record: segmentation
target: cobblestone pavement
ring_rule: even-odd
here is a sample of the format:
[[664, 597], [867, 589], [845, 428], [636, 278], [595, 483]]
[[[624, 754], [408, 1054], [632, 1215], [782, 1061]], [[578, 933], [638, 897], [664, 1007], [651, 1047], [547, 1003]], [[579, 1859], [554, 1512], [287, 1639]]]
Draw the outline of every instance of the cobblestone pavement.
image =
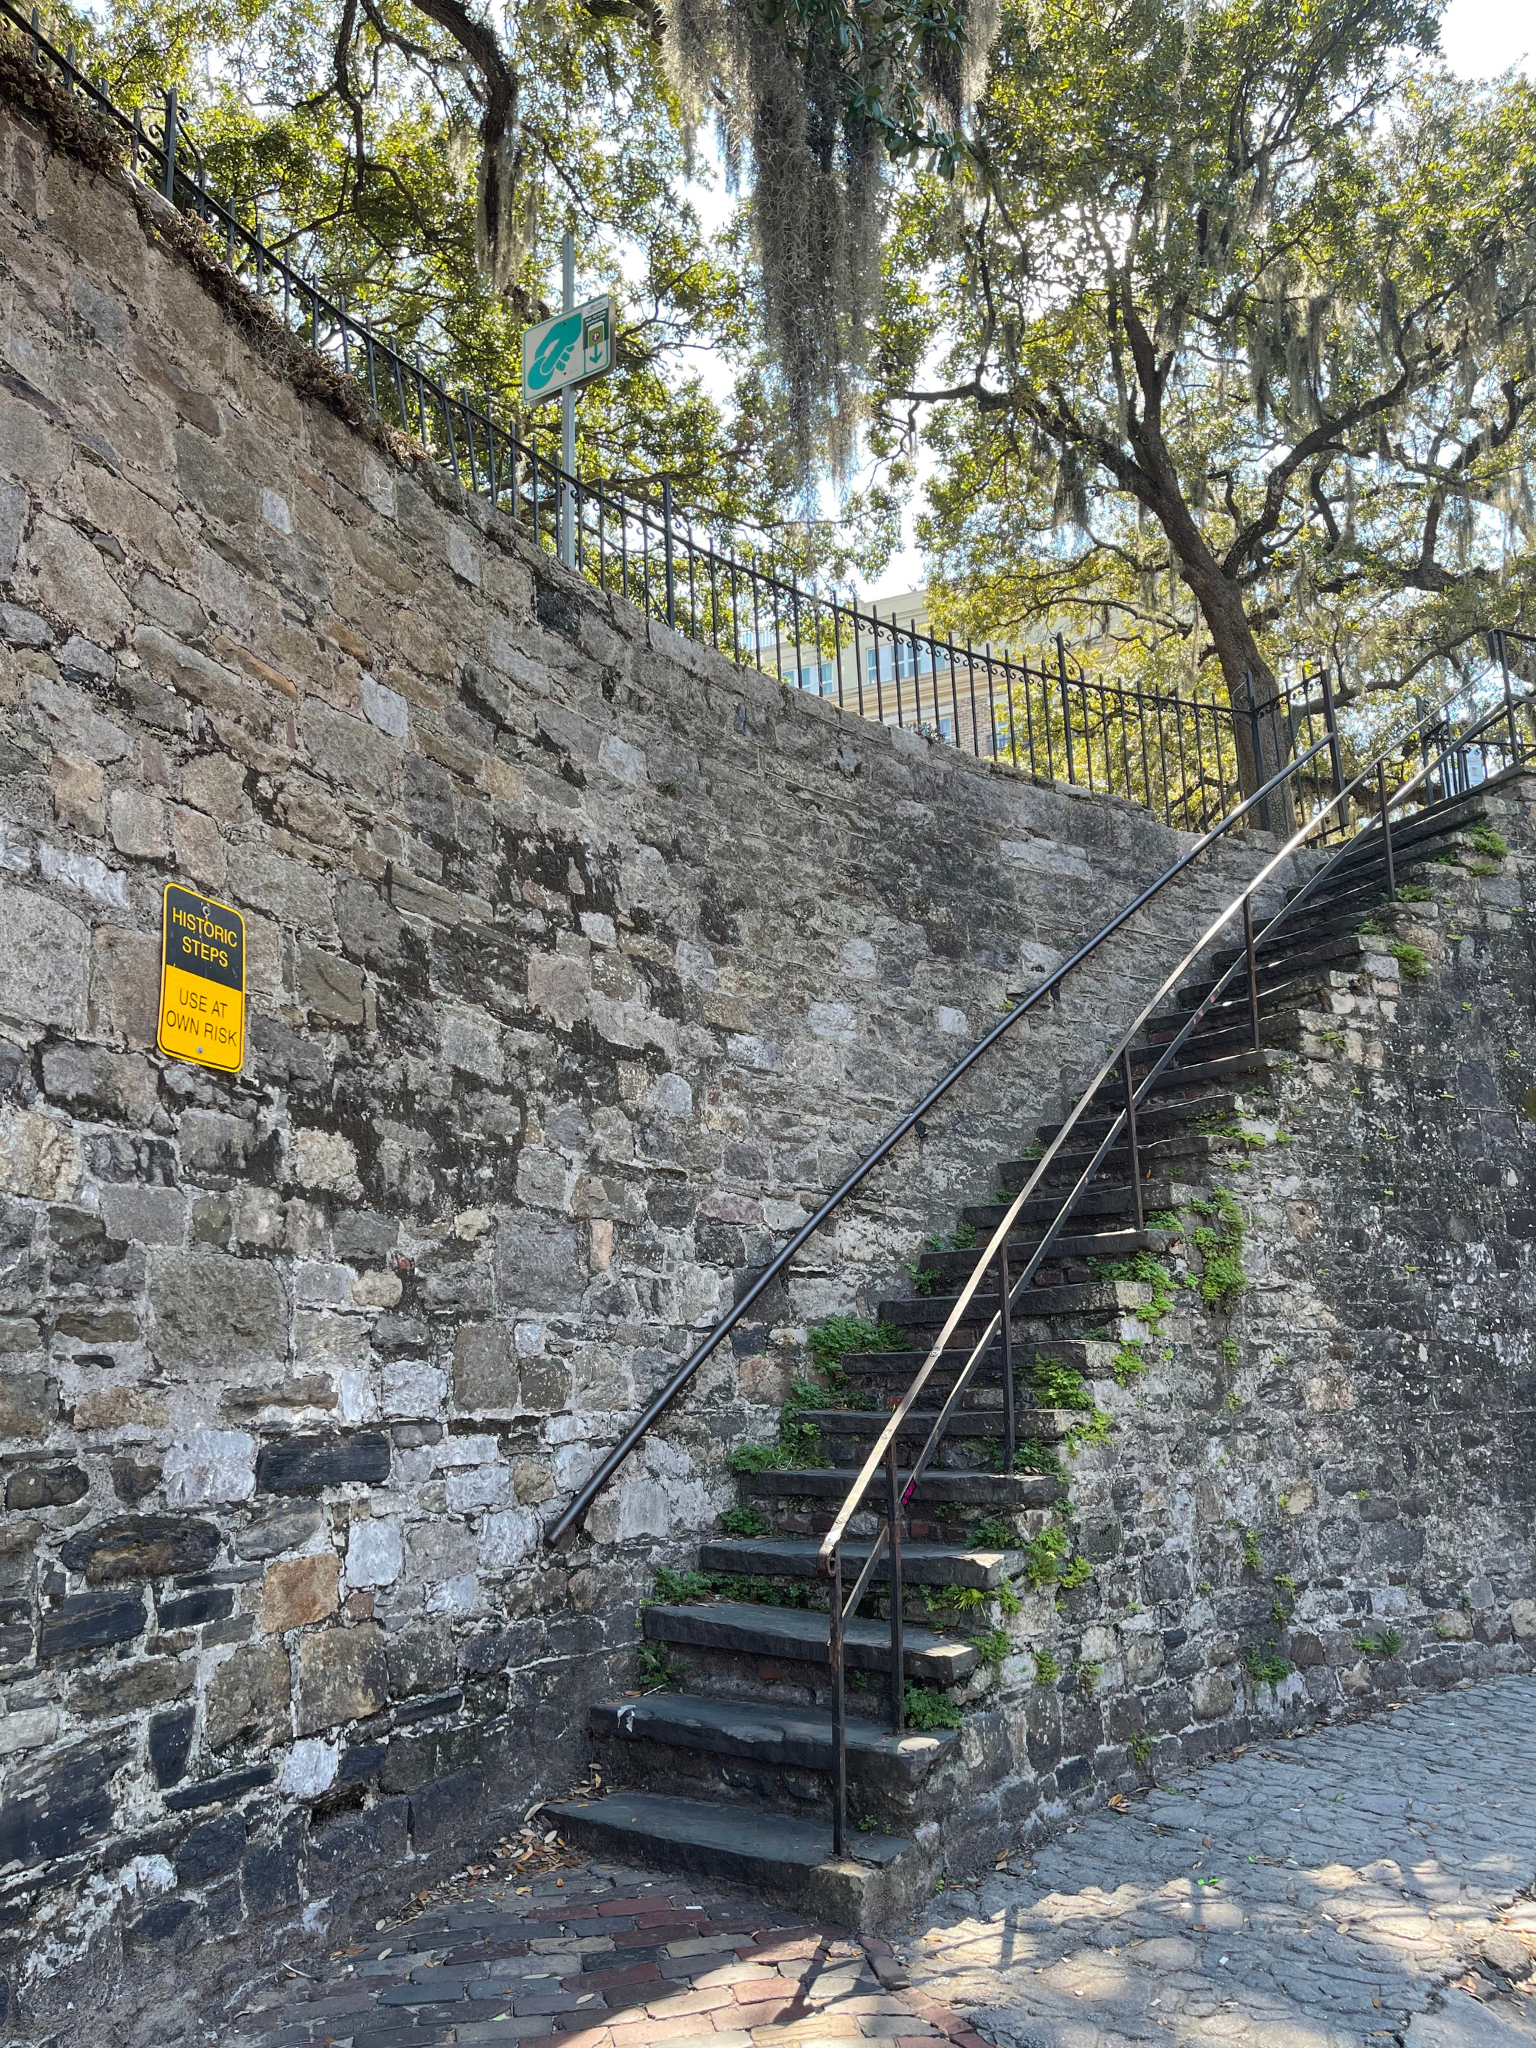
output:
[[1528, 1984], [1536, 1945], [1536, 1906], [1526, 1894], [1536, 1876], [1536, 1682], [1522, 1677], [1439, 1695], [1365, 1722], [1252, 1749], [1191, 1772], [1119, 1811], [1102, 1811], [970, 1890], [947, 1890], [902, 1943], [914, 1986], [970, 2015], [979, 2031], [1005, 2048], [1130, 2048], [1130, 2044], [1199, 2044], [1199, 2048], [1354, 2048], [1377, 2043], [1413, 2048], [1523, 2048], [1536, 2039], [1536, 1981]]
[[332, 1958], [328, 1967], [312, 1974], [295, 1970], [257, 1996], [215, 2037], [227, 2048], [437, 2048], [437, 2044], [549, 2044], [549, 2048], [690, 2048], [812, 2048], [812, 2044], [878, 2040], [884, 2048], [952, 2041], [956, 2048], [988, 2048], [965, 2021], [923, 1994], [890, 1988], [898, 1970], [885, 1941], [847, 1938], [842, 1930], [811, 1925], [742, 1892], [589, 1862], [521, 1889], [491, 1882], [427, 1910]]

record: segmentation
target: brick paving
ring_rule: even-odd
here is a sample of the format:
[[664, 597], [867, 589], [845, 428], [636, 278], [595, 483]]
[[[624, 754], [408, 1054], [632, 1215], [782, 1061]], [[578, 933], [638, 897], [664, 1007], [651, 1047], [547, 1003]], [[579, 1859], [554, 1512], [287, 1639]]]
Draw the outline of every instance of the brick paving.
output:
[[738, 1891], [593, 1861], [517, 1888], [491, 1880], [383, 1931], [311, 1973], [293, 1968], [247, 2005], [220, 2037], [225, 2048], [439, 2048], [439, 2044], [549, 2044], [549, 2048], [804, 2048], [869, 2040], [888, 2048], [953, 2041], [957, 2048], [990, 2048], [969, 2023], [926, 1994], [912, 1990], [888, 1943], [805, 1920]]

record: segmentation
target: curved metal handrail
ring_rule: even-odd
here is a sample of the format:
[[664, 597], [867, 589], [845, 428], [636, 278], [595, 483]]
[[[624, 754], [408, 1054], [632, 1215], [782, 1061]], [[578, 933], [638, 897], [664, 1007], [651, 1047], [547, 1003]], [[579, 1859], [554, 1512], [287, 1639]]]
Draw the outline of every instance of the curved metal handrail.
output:
[[1019, 1000], [1004, 1018], [971, 1047], [854, 1168], [706, 1336], [591, 1475], [576, 1498], [545, 1535], [547, 1543], [557, 1547], [587, 1512], [594, 1499], [711, 1355], [773, 1283], [781, 1277], [804, 1244], [951, 1089], [1007, 1032], [1041, 1003], [1141, 909], [1235, 827], [1246, 812], [1266, 799], [1286, 778], [1322, 752], [1329, 742], [1325, 737], [1247, 797], [1161, 875], [1079, 947], [1062, 965]]
[[[829, 1583], [829, 1661], [833, 1682], [834, 1779], [833, 1854], [842, 1854], [845, 1834], [846, 1766], [841, 1640], [845, 1618], [855, 1613], [881, 1560], [891, 1557], [892, 1725], [898, 1733], [903, 1724], [899, 1515], [937, 1449], [978, 1366], [993, 1345], [1084, 1192], [1128, 1127], [1134, 1135], [1134, 1114], [1190, 1035], [1246, 967], [1257, 1024], [1255, 951], [1308, 901], [1325, 880], [1353, 859], [1376, 831], [1383, 835], [1388, 881], [1393, 896], [1390, 812], [1500, 721], [1507, 721], [1513, 765], [1521, 763], [1514, 712], [1536, 706], [1536, 692], [1517, 700], [1509, 693], [1506, 668], [1505, 700], [1442, 748], [1389, 796], [1385, 785], [1385, 763], [1430, 728], [1444, 729], [1444, 706], [1422, 718], [1323, 803], [1225, 907], [1147, 1001], [1088, 1083], [991, 1235], [922, 1364], [874, 1443], [818, 1550], [818, 1571]], [[1208, 946], [1240, 913], [1245, 919], [1245, 944], [1128, 1095], [1016, 1279], [999, 1285], [999, 1303], [970, 1352], [902, 1485], [894, 1459], [902, 1424], [921, 1394], [986, 1274], [999, 1262], [1010, 1233], [1052, 1163], [1106, 1081], [1127, 1059], [1132, 1042]], [[1325, 861], [1257, 934], [1250, 919], [1253, 897], [1326, 821], [1330, 814], [1374, 778], [1378, 787], [1380, 810]], [[850, 1592], [843, 1594], [842, 1549], [849, 1524], [884, 1467], [887, 1481], [887, 1511]], [[1301, 769], [1305, 756], [1283, 773]]]

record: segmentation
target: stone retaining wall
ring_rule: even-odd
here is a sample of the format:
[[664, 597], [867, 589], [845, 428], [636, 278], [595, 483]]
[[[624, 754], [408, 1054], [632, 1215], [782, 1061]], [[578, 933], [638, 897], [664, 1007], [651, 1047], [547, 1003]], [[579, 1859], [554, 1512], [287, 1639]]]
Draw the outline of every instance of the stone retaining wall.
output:
[[[631, 1675], [637, 1599], [728, 1499], [724, 1450], [763, 1422], [807, 1318], [872, 1302], [913, 1246], [1045, 1112], [1253, 853], [1236, 848], [1158, 909], [931, 1124], [695, 1389], [565, 1555], [546, 1551], [542, 1530], [701, 1328], [868, 1142], [1027, 984], [1170, 861], [1180, 841], [1132, 807], [1032, 782], [741, 673], [569, 576], [484, 505], [299, 395], [154, 229], [160, 203], [55, 152], [42, 127], [0, 110], [0, 1273], [0, 1897], [0, 2010], [26, 2039], [113, 2000], [117, 2038], [181, 2039], [182, 1998], [284, 1945], [330, 1942], [494, 1839], [582, 1764], [586, 1700]], [[249, 928], [250, 1049], [242, 1075], [224, 1078], [154, 1052], [161, 887], [172, 877], [240, 906]]]

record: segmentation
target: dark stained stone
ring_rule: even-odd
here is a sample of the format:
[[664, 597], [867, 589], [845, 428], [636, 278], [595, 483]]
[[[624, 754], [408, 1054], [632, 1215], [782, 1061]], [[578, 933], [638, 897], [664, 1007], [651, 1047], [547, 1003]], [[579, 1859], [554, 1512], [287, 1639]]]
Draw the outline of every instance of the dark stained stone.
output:
[[62, 1546], [61, 1557], [69, 1570], [83, 1572], [90, 1585], [133, 1579], [152, 1579], [205, 1570], [217, 1552], [220, 1536], [215, 1524], [184, 1515], [120, 1516], [76, 1533]]
[[245, 1822], [239, 1813], [229, 1812], [195, 1826], [174, 1861], [178, 1880], [183, 1885], [198, 1885], [235, 1867], [245, 1850]]
[[156, 1783], [162, 1789], [174, 1785], [183, 1775], [195, 1724], [195, 1708], [187, 1707], [178, 1711], [154, 1715], [150, 1721], [148, 1733], [149, 1756]]
[[42, 1618], [40, 1655], [44, 1660], [76, 1651], [130, 1640], [142, 1631], [147, 1620], [143, 1597], [135, 1593], [84, 1593], [67, 1598]]
[[257, 1458], [257, 1489], [277, 1493], [308, 1493], [349, 1482], [377, 1484], [387, 1481], [390, 1471], [390, 1445], [387, 1437], [380, 1432], [364, 1431], [333, 1435], [294, 1435], [263, 1446]]
[[110, 1834], [113, 1823], [113, 1809], [107, 1783], [120, 1757], [93, 1745], [79, 1745], [9, 1772], [5, 1797], [0, 1803], [0, 1866], [14, 1862], [23, 1867], [56, 1859]]
[[77, 1465], [21, 1467], [8, 1478], [5, 1491], [5, 1505], [8, 1510], [27, 1510], [68, 1505], [84, 1496], [89, 1489], [88, 1477]]

